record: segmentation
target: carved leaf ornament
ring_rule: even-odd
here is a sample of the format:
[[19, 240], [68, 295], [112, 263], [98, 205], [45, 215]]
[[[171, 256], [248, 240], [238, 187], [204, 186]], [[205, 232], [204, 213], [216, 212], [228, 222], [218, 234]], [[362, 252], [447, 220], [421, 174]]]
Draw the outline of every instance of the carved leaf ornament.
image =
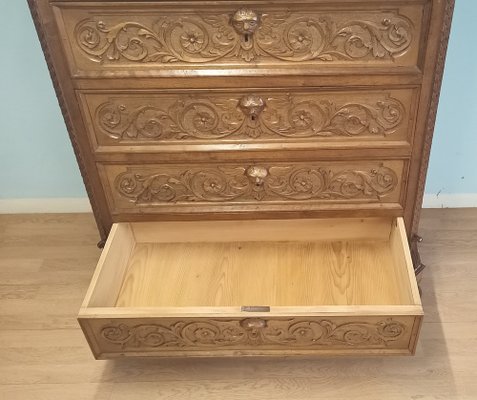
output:
[[404, 106], [400, 101], [387, 95], [380, 96], [373, 102], [344, 102], [339, 104], [324, 97], [318, 99], [308, 96], [285, 94], [265, 98], [257, 95], [248, 95], [241, 98], [200, 98], [193, 96], [182, 96], [169, 107], [160, 106], [157, 100], [131, 108], [114, 99], [100, 105], [96, 111], [96, 122], [103, 133], [114, 140], [145, 141], [199, 140], [217, 140], [227, 138], [243, 138], [249, 140], [260, 138], [292, 138], [382, 136], [392, 135], [403, 121], [405, 116]]
[[101, 338], [110, 343], [119, 346], [123, 349], [150, 348], [187, 348], [204, 349], [215, 347], [239, 346], [243, 345], [254, 346], [314, 347], [335, 345], [350, 347], [368, 346], [385, 347], [390, 343], [401, 338], [405, 332], [405, 327], [402, 323], [389, 319], [380, 321], [376, 323], [362, 322], [353, 322], [337, 323], [327, 320], [265, 320], [258, 318], [251, 318], [243, 320], [234, 320], [180, 321], [162, 324], [154, 323], [129, 326], [125, 324], [116, 324], [105, 326], [101, 331]]
[[93, 61], [113, 63], [121, 60], [132, 63], [203, 63], [232, 60], [248, 62], [270, 59], [286, 62], [322, 61], [391, 60], [404, 54], [412, 44], [414, 27], [410, 20], [394, 11], [382, 13], [381, 17], [375, 18], [341, 19], [337, 22], [327, 15], [314, 13], [298, 15], [288, 11], [273, 13], [262, 13], [245, 8], [231, 14], [207, 15], [172, 15], [160, 17], [149, 25], [133, 21], [126, 21], [110, 25], [105, 16], [102, 21], [97, 18], [89, 18], [79, 22], [75, 29], [74, 35], [79, 48]]
[[128, 171], [116, 176], [115, 187], [120, 195], [139, 205], [144, 204], [188, 202], [264, 201], [283, 200], [305, 201], [312, 200], [369, 199], [379, 199], [394, 190], [399, 182], [397, 175], [392, 169], [382, 166], [368, 170], [358, 170], [348, 169], [335, 171], [319, 166], [252, 166], [250, 167], [227, 167], [189, 168], [175, 173], [169, 172], [143, 173]]

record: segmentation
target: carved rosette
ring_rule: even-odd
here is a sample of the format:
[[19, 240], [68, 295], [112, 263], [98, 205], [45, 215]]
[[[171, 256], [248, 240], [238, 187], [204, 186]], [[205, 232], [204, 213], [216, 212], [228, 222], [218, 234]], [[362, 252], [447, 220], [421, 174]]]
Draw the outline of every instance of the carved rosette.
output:
[[270, 59], [288, 62], [316, 61], [323, 62], [335, 61], [386, 60], [391, 62], [406, 53], [412, 44], [415, 28], [409, 19], [395, 11], [367, 14], [362, 12], [342, 14], [336, 11], [336, 20], [327, 15], [314, 12], [305, 15], [287, 12], [261, 13], [245, 8], [229, 14], [185, 15], [171, 14], [148, 23], [126, 20], [122, 22], [108, 22], [109, 16], [90, 18], [80, 21], [75, 28], [74, 36], [79, 49], [93, 61], [113, 63], [118, 61], [132, 63], [202, 63], [232, 60], [250, 62], [255, 60]]
[[176, 172], [141, 173], [130, 170], [117, 176], [114, 186], [118, 194], [139, 205], [162, 203], [216, 202], [239, 201], [265, 201], [288, 200], [297, 201], [316, 200], [327, 201], [334, 200], [367, 199], [379, 200], [396, 189], [399, 183], [398, 177], [392, 169], [382, 166], [368, 170], [355, 170], [349, 169], [335, 171], [319, 166], [252, 166], [250, 167], [226, 167], [192, 168]]
[[406, 113], [403, 104], [398, 100], [388, 95], [378, 96], [374, 102], [365, 103], [332, 101], [324, 96], [314, 97], [287, 94], [282, 96], [265, 96], [250, 95], [239, 98], [199, 98], [192, 96], [182, 96], [168, 107], [160, 107], [158, 98], [151, 101], [144, 100], [144, 105], [131, 107], [127, 105], [127, 98], [123, 101], [112, 99], [98, 107], [95, 114], [95, 120], [102, 133], [115, 140], [124, 141], [218, 140], [227, 138], [249, 140], [262, 139], [348, 137], [385, 137], [393, 134], [404, 121]]
[[354, 322], [336, 323], [330, 320], [280, 319], [249, 318], [242, 320], [206, 320], [184, 321], [131, 325], [123, 323], [119, 324], [110, 324], [103, 327], [100, 333], [101, 339], [122, 349], [154, 348], [175, 349], [201, 349], [227, 347], [254, 346], [282, 346], [287, 347], [310, 348], [324, 346], [359, 347], [364, 346], [368, 347], [385, 348], [391, 343], [402, 338], [406, 332], [406, 327], [402, 323], [391, 318], [373, 323], [358, 321]]

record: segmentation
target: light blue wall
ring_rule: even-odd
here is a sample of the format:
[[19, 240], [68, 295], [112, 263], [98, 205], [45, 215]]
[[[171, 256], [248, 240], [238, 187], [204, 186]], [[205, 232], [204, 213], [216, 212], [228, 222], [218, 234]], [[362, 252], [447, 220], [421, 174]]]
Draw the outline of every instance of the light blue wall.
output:
[[86, 195], [53, 88], [28, 8], [26, 0], [0, 0], [3, 38], [0, 62], [0, 198], [82, 197]]
[[444, 78], [432, 151], [426, 193], [477, 193], [477, 44], [475, 37], [475, 26], [477, 22], [477, 0], [457, 0], [453, 22]]
[[[25, 0], [0, 0], [2, 15], [2, 31], [4, 36], [0, 61], [0, 198], [83, 197], [85, 193], [83, 186], [42, 54]], [[477, 21], [477, 0], [457, 0], [455, 15], [432, 154], [427, 189], [427, 193], [477, 193], [477, 56], [474, 32]]]

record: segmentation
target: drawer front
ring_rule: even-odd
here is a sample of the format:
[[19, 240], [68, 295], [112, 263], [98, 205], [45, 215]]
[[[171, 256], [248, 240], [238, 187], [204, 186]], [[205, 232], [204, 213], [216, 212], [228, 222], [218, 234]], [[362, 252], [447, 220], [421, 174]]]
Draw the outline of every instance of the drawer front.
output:
[[95, 354], [99, 359], [122, 355], [166, 356], [183, 355], [193, 356], [214, 355], [270, 355], [327, 353], [332, 354], [409, 354], [413, 352], [421, 318], [417, 316], [363, 316], [355, 315], [350, 317], [340, 316], [316, 317], [259, 317], [237, 318], [149, 318], [87, 319], [80, 321]]
[[364, 68], [379, 67], [393, 69], [418, 65], [424, 7], [423, 3], [406, 1], [370, 2], [366, 5], [344, 0], [341, 4], [285, 3], [264, 4], [260, 2], [248, 2], [245, 9], [240, 2], [169, 5], [154, 1], [141, 6], [116, 2], [97, 5], [76, 3], [55, 7], [57, 22], [66, 47], [71, 68], [75, 76], [96, 76], [101, 73], [108, 78], [117, 75], [152, 76], [168, 70], [187, 69], [234, 68], [247, 69], [307, 66], [315, 73], [322, 67], [360, 66]]
[[361, 208], [381, 208], [386, 205], [399, 208], [403, 192], [405, 161], [399, 160], [392, 161], [302, 162], [284, 162], [239, 164], [171, 165], [114, 165], [108, 164], [100, 166], [100, 171], [110, 204], [110, 208], [116, 213], [194, 212], [228, 210], [247, 211], [256, 210], [259, 205], [261, 210], [303, 210], [335, 208]]
[[157, 144], [157, 150], [167, 150], [169, 144], [219, 144], [232, 143], [260, 144], [314, 142], [319, 146], [336, 145], [345, 147], [350, 146], [377, 145], [381, 142], [401, 143], [410, 141], [415, 113], [416, 89], [402, 89], [328, 90], [315, 88], [306, 90], [254, 91], [222, 91], [192, 92], [112, 93], [84, 92], [79, 95], [91, 139], [96, 147], [106, 150], [114, 150], [114, 146], [121, 146], [120, 151], [150, 150]]

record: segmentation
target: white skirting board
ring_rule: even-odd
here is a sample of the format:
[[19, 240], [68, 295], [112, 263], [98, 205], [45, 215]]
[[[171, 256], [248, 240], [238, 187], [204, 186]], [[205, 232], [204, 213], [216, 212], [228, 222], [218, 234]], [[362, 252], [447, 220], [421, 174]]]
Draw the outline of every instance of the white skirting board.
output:
[[85, 213], [92, 212], [91, 206], [88, 198], [82, 198], [40, 198], [18, 199], [0, 199], [0, 214], [10, 214], [33, 213]]
[[[91, 212], [91, 207], [88, 198], [38, 198], [34, 199], [0, 199], [0, 214], [35, 213], [80, 213]], [[423, 208], [458, 208], [477, 207], [477, 193], [470, 193], [468, 194], [425, 194], [423, 204]]]
[[424, 196], [423, 205], [424, 208], [472, 208], [477, 207], [477, 193], [467, 193], [449, 194], [445, 193], [443, 194], [439, 193], [435, 194], [426, 193]]

